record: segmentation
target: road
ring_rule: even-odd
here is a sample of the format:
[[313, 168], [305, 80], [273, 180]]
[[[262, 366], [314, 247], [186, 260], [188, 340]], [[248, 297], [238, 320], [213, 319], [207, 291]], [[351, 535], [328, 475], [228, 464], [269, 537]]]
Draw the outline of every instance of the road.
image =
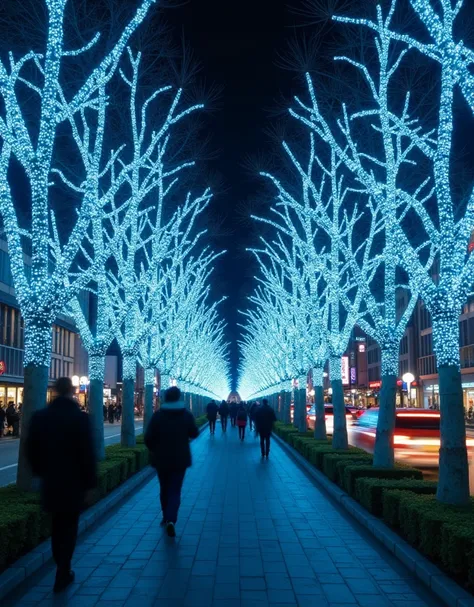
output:
[[[0, 486], [2, 486], [15, 482], [16, 478], [19, 443], [19, 440], [8, 437], [4, 437], [0, 439]], [[104, 428], [105, 446], [119, 442], [120, 438], [120, 423], [113, 424], [105, 423]], [[137, 419], [135, 423], [135, 429], [137, 433], [140, 433], [143, 427], [143, 419]]]

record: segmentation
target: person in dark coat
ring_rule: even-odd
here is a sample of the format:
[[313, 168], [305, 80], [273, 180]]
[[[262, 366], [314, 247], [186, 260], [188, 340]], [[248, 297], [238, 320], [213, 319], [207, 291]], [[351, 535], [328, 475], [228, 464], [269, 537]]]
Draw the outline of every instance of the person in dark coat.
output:
[[13, 402], [14, 401], [10, 401], [6, 410], [7, 425], [12, 428], [12, 436], [18, 439], [19, 435], [19, 428], [20, 418], [18, 413]]
[[270, 448], [270, 439], [274, 423], [276, 420], [276, 416], [274, 410], [269, 406], [267, 398], [262, 400], [262, 405], [258, 407], [255, 413], [255, 420], [256, 430], [260, 437], [261, 454], [263, 459], [265, 457], [268, 459]]
[[219, 413], [221, 420], [222, 431], [225, 433], [227, 428], [227, 424], [229, 413], [229, 407], [228, 403], [224, 400], [223, 399], [219, 408]]
[[213, 401], [211, 401], [207, 406], [206, 413], [207, 411], [207, 417], [209, 421], [210, 434], [212, 435], [215, 434], [215, 428], [217, 416], [219, 409], [218, 405]]
[[115, 408], [113, 404], [111, 402], [108, 407], [108, 420], [110, 424], [113, 424], [114, 423], [115, 415]]
[[239, 438], [242, 442], [245, 437], [245, 430], [247, 423], [248, 415], [245, 407], [242, 403], [238, 410], [237, 414], [236, 421], [239, 431]]
[[73, 398], [74, 388], [69, 377], [58, 378], [55, 387], [57, 397], [45, 408], [35, 413], [27, 430], [26, 445], [27, 457], [34, 475], [40, 477], [43, 508], [52, 514], [52, 552], [57, 568], [54, 592], [61, 592], [74, 581], [74, 573], [71, 569], [71, 563], [76, 543], [80, 510], [83, 509], [86, 492], [96, 486], [96, 460], [91, 423], [88, 415], [80, 411], [78, 404]]
[[160, 499], [163, 516], [161, 524], [166, 526], [168, 536], [175, 537], [176, 533], [175, 529], [181, 498], [181, 492], [186, 470], [192, 463], [189, 440], [197, 437], [199, 433], [193, 414], [186, 407], [184, 402], [180, 400], [182, 392], [176, 387], [172, 387], [166, 390], [164, 402], [159, 410], [153, 414], [145, 434], [145, 444], [151, 453], [152, 465], [156, 468], [160, 485]]
[[237, 403], [234, 400], [230, 405], [229, 410], [229, 414], [231, 422], [231, 426], [235, 428], [236, 423], [237, 413], [239, 408]]
[[6, 412], [3, 407], [0, 406], [0, 438], [3, 437], [4, 427], [6, 416]]

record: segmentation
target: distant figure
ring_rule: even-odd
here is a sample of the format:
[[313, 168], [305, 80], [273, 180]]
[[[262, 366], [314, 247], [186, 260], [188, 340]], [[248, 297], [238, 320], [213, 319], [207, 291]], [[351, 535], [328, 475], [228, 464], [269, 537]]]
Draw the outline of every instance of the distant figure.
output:
[[239, 431], [239, 438], [242, 442], [245, 437], [245, 431], [247, 423], [248, 416], [246, 408], [241, 404], [238, 410], [236, 420]]
[[207, 417], [209, 421], [210, 434], [213, 435], [215, 434], [215, 427], [216, 423], [217, 415], [219, 408], [217, 404], [213, 401], [211, 401], [207, 406], [206, 413], [207, 411]]
[[268, 459], [270, 448], [270, 440], [274, 422], [276, 421], [276, 416], [274, 410], [269, 405], [267, 399], [263, 399], [261, 406], [257, 408], [255, 415], [255, 423], [257, 432], [260, 436], [261, 456]]
[[104, 403], [103, 408], [103, 413], [104, 423], [107, 419], [107, 407]]
[[113, 404], [111, 402], [108, 407], [108, 420], [110, 424], [113, 424], [114, 423], [115, 413], [115, 408]]
[[12, 436], [19, 439], [19, 426], [20, 418], [18, 412], [17, 412], [13, 401], [9, 401], [6, 411], [7, 426], [12, 427]]
[[117, 421], [120, 422], [122, 414], [122, 405], [119, 403], [118, 403], [115, 408], [115, 416]]
[[74, 573], [70, 568], [77, 538], [79, 515], [84, 503], [85, 493], [96, 485], [96, 462], [92, 431], [89, 416], [81, 411], [73, 397], [75, 389], [70, 378], [64, 377], [57, 380], [55, 386], [56, 398], [46, 407], [33, 415], [28, 431], [26, 447], [28, 459], [34, 475], [40, 476], [43, 506], [46, 511], [52, 513], [52, 552], [57, 568], [54, 592], [61, 592], [74, 581]]
[[255, 421], [256, 419], [257, 410], [258, 410], [260, 405], [258, 401], [257, 401], [251, 405], [249, 412], [250, 426], [250, 430], [252, 430], [254, 425], [256, 434], [257, 434], [257, 430]]
[[235, 427], [236, 423], [237, 413], [239, 408], [237, 403], [234, 401], [230, 403], [229, 412], [232, 427]]
[[222, 431], [225, 433], [227, 428], [227, 424], [229, 413], [229, 407], [228, 403], [224, 400], [223, 399], [219, 408], [219, 413], [221, 420]]
[[186, 470], [192, 463], [189, 440], [197, 437], [199, 433], [193, 414], [187, 410], [185, 403], [181, 401], [181, 391], [176, 387], [172, 387], [166, 390], [164, 402], [159, 410], [153, 414], [145, 434], [145, 443], [152, 455], [152, 465], [156, 468], [160, 485], [160, 499], [163, 516], [161, 524], [166, 526], [168, 537], [176, 537], [175, 527], [177, 520], [181, 497], [181, 492]]
[[3, 437], [4, 427], [6, 416], [6, 412], [2, 405], [1, 407], [0, 405], [0, 438], [2, 438]]

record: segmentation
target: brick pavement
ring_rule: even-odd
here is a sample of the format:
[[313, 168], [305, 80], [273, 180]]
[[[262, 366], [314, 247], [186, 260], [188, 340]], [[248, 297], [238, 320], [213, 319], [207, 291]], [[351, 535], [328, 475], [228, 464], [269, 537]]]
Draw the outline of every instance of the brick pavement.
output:
[[237, 429], [229, 428], [226, 436], [217, 428], [214, 438], [205, 431], [193, 445], [194, 464], [186, 476], [176, 540], [169, 539], [159, 526], [158, 485], [154, 478], [79, 540], [75, 559], [76, 582], [64, 596], [54, 597], [50, 591], [55, 573], [52, 566], [45, 567], [3, 603], [4, 607], [53, 606], [84, 607], [258, 607], [270, 606], [367, 607], [437, 607], [441, 605], [402, 565], [335, 506], [279, 447], [273, 443], [269, 461], [261, 461], [258, 441], [249, 433], [242, 445], [237, 438]]

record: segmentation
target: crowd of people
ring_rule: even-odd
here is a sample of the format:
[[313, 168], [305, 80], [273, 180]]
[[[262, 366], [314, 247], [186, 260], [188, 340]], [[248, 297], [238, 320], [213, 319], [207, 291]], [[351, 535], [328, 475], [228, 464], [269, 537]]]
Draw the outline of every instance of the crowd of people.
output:
[[17, 407], [13, 401], [10, 401], [6, 409], [2, 406], [0, 406], [0, 439], [5, 435], [15, 438], [19, 438], [20, 424], [21, 408], [22, 404], [20, 403]]
[[119, 403], [115, 404], [110, 401], [108, 405], [104, 404], [103, 407], [103, 412], [104, 422], [108, 421], [111, 425], [115, 422], [120, 422], [122, 414], [122, 405]]
[[230, 418], [230, 423], [231, 427], [238, 427], [239, 439], [243, 442], [245, 438], [245, 433], [248, 422], [250, 431], [255, 430], [255, 436], [260, 436], [261, 456], [268, 459], [270, 448], [270, 439], [274, 422], [276, 421], [276, 416], [274, 411], [269, 405], [267, 399], [263, 399], [261, 404], [257, 401], [250, 403], [238, 403], [234, 401], [228, 402], [223, 400], [219, 406], [214, 400], [208, 404], [206, 412], [209, 423], [210, 434], [214, 436], [218, 414], [221, 421], [222, 432], [226, 433], [228, 425], [228, 418]]

